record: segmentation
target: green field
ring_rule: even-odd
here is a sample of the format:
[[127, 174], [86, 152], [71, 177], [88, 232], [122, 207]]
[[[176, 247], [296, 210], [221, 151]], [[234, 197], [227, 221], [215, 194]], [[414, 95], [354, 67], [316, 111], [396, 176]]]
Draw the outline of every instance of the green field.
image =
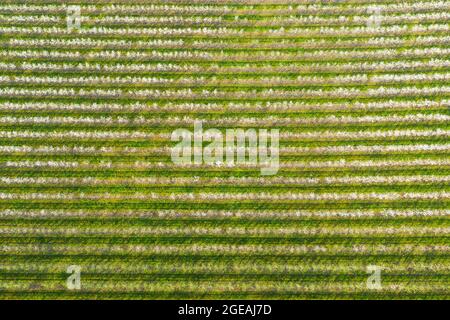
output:
[[[450, 299], [450, 1], [336, 0], [168, 0], [102, 1], [2, 0], [0, 4], [0, 299]], [[197, 120], [207, 129], [279, 130], [279, 168], [274, 175], [261, 175], [261, 166], [250, 163], [176, 164], [171, 156], [173, 131], [181, 128], [192, 131]], [[70, 266], [79, 267], [80, 287], [69, 287]], [[371, 286], [374, 268], [378, 270], [377, 287]]]

